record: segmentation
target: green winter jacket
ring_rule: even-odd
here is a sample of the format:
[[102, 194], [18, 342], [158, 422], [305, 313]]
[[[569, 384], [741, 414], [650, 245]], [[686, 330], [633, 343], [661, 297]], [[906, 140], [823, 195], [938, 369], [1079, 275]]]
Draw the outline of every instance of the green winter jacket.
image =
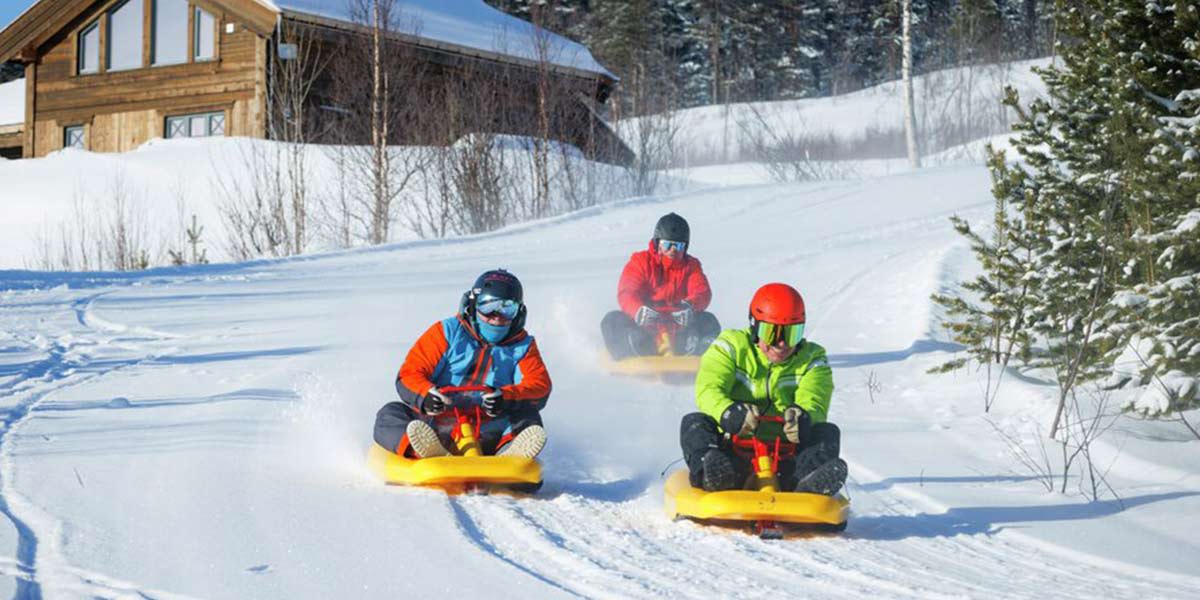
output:
[[[699, 409], [719, 423], [722, 413], [735, 402], [747, 402], [759, 406], [762, 415], [779, 415], [794, 403], [807, 411], [813, 424], [826, 422], [834, 386], [824, 347], [806, 340], [788, 360], [774, 366], [752, 340], [749, 328], [724, 330], [703, 355], [696, 381], [696, 403]], [[776, 423], [765, 423], [759, 427], [760, 438], [773, 439], [781, 435], [781, 426]]]

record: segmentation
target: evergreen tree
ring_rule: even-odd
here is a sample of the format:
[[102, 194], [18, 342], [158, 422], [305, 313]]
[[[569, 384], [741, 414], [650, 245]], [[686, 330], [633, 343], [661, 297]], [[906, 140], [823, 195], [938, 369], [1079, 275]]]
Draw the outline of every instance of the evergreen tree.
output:
[[1200, 301], [1200, 173], [1200, 111], [1200, 43], [1196, 0], [1161, 5], [1137, 0], [1086, 0], [1061, 14], [1062, 32], [1072, 40], [1062, 48], [1063, 65], [1042, 70], [1051, 100], [1037, 100], [1024, 112], [1011, 92], [1008, 103], [1019, 112], [1017, 148], [1025, 165], [1009, 166], [997, 155], [991, 162], [998, 218], [992, 244], [970, 238], [986, 271], [995, 271], [993, 251], [1017, 232], [1026, 259], [1023, 269], [1001, 272], [1004, 286], [1028, 284], [1019, 300], [973, 283], [969, 289], [983, 294], [981, 307], [961, 298], [938, 298], [955, 315], [949, 324], [976, 359], [997, 361], [982, 343], [1007, 315], [1021, 314], [1030, 339], [1023, 355], [1031, 365], [1052, 368], [1060, 385], [1060, 407], [1076, 384], [1114, 373], [1115, 362], [1131, 348], [1149, 348], [1139, 355], [1138, 377], [1113, 383], [1157, 384], [1169, 378], [1174, 404], [1145, 412], [1166, 412], [1197, 401], [1200, 349], [1196, 342]]

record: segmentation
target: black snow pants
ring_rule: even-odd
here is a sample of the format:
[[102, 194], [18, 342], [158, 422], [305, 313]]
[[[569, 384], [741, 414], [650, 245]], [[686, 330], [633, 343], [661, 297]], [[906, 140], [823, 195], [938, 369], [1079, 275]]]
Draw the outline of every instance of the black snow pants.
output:
[[[601, 323], [602, 334], [611, 358], [617, 360], [633, 356], [645, 356], [657, 354], [657, 347], [652, 328], [639, 327], [634, 320], [622, 311], [612, 311], [605, 316]], [[675, 333], [673, 353], [680, 355], [701, 355], [721, 332], [720, 325], [714, 314], [707, 312], [697, 312], [688, 326]]]
[[[455, 420], [452, 413], [444, 413], [436, 417], [422, 415], [401, 402], [395, 401], [384, 405], [377, 413], [373, 434], [375, 442], [388, 450], [411, 457], [415, 456], [409, 447], [406, 432], [407, 426], [413, 419], [420, 419], [430, 424], [438, 433], [443, 445], [449, 449], [453, 448], [451, 434]], [[480, 448], [485, 455], [493, 455], [521, 431], [532, 425], [543, 425], [539, 410], [529, 409], [509, 411], [487, 421], [480, 429]]]
[[[747, 459], [735, 455], [731, 442], [719, 430], [717, 422], [706, 414], [696, 412], [685, 415], [681, 422], [680, 442], [685, 462], [688, 466], [690, 479], [693, 486], [700, 487], [702, 479], [702, 458], [708, 450], [715, 449], [728, 455], [736, 465], [745, 465], [747, 477], [752, 473]], [[778, 480], [781, 490], [794, 490], [800, 479], [825, 463], [840, 456], [840, 430], [835, 424], [826, 422], [812, 425], [809, 435], [801, 440], [795, 456], [786, 460], [781, 460], [778, 466]]]

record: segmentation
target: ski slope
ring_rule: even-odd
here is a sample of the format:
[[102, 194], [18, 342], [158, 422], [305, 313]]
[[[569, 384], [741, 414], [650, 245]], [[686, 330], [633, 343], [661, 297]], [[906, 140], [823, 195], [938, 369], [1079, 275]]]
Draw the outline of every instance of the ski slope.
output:
[[[936, 168], [858, 181], [709, 188], [671, 197], [632, 200], [465, 239], [408, 243], [297, 259], [116, 274], [0, 273], [0, 412], [0, 595], [18, 598], [393, 598], [400, 597], [577, 598], [823, 597], [828, 598], [1199, 598], [1200, 443], [1162, 424], [1123, 422], [1098, 451], [1116, 456], [1110, 475], [1123, 503], [1047, 493], [1018, 470], [983, 417], [980, 374], [925, 375], [955, 349], [937, 330], [929, 295], [967, 274], [970, 254], [946, 220], [955, 213], [983, 222], [992, 210], [984, 168]], [[678, 456], [678, 419], [692, 408], [691, 389], [611, 377], [598, 370], [599, 319], [615, 306], [615, 281], [629, 253], [644, 247], [658, 215], [678, 211], [691, 221], [693, 245], [716, 291], [712, 309], [726, 327], [743, 325], [746, 303], [759, 284], [778, 279], [798, 286], [809, 304], [808, 336], [829, 348], [837, 386], [830, 418], [842, 427], [853, 514], [846, 533], [768, 542], [734, 531], [666, 520], [661, 511], [661, 474]], [[410, 344], [431, 322], [453, 313], [461, 293], [481, 270], [510, 268], [525, 282], [529, 319], [556, 386], [544, 415], [550, 440], [543, 457], [546, 487], [533, 499], [492, 496], [448, 497], [439, 492], [382, 486], [363, 469], [375, 410], [393, 397], [392, 378]], [[1012, 378], [990, 416], [1001, 423], [1046, 422], [1052, 387]]]

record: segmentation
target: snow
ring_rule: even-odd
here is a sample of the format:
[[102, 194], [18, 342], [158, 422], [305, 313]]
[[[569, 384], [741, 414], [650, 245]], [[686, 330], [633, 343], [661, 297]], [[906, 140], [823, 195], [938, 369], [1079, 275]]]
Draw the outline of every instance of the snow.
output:
[[[562, 36], [541, 30], [537, 32], [532, 24], [486, 5], [482, 0], [399, 0], [396, 5], [400, 12], [398, 30], [428, 39], [457, 46], [533, 60], [545, 59], [555, 64], [615, 77], [595, 60], [587, 48]], [[342, 0], [258, 0], [268, 7], [329, 18], [354, 23], [349, 2]]]
[[[751, 139], [766, 127], [779, 139], [792, 138], [819, 142], [827, 137], [842, 144], [878, 144], [890, 134], [902, 135], [903, 117], [899, 81], [892, 81], [855, 92], [832, 97], [770, 102], [740, 103], [700, 107], [674, 113], [671, 124], [679, 129], [676, 143], [692, 163], [726, 163], [734, 161], [752, 146]], [[918, 108], [918, 130], [928, 138], [937, 138], [940, 127], [959, 126], [970, 120], [1009, 118], [1012, 112], [1001, 105], [1006, 85], [1018, 90], [1023, 104], [1045, 94], [1045, 86], [1032, 68], [1048, 66], [1049, 58], [998, 65], [949, 69], [914, 77], [915, 98]], [[620, 122], [618, 130], [632, 147], [636, 147], [637, 120]]]
[[[76, 232], [75, 222], [81, 218], [91, 224], [109, 222], [115, 189], [122, 191], [131, 210], [147, 222], [144, 239], [151, 253], [165, 258], [165, 251], [189, 225], [192, 213], [206, 230], [203, 237], [209, 257], [214, 261], [229, 260], [222, 208], [229, 196], [222, 191], [253, 180], [255, 171], [280, 160], [277, 143], [245, 138], [195, 138], [170, 140], [155, 139], [128, 153], [95, 153], [74, 149], [59, 150], [43, 158], [0, 162], [0, 179], [6, 182], [4, 194], [4, 219], [0, 219], [0, 268], [25, 268], [37, 266], [36, 256], [47, 241], [57, 248], [64, 227]], [[307, 149], [304, 161], [310, 187], [310, 200], [333, 197], [344, 184], [353, 195], [369, 193], [339, 177], [337, 166], [339, 147], [313, 145]], [[574, 151], [575, 177], [586, 171], [598, 177], [606, 201], [631, 195], [630, 181], [617, 166], [582, 161]], [[520, 148], [521, 138], [497, 137], [496, 142], [511, 169], [513, 188], [530, 177], [527, 151]], [[421, 195], [424, 184], [434, 185], [433, 174], [415, 176], [398, 205]], [[561, 146], [551, 151], [552, 187], [560, 198]], [[410, 240], [418, 236], [398, 218], [392, 240]], [[665, 176], [661, 182], [663, 189], [674, 189], [687, 183]], [[396, 147], [395, 153], [418, 153], [428, 149], [414, 147]], [[310, 249], [329, 249], [329, 244], [315, 239]]]
[[0, 84], [0, 126], [24, 123], [25, 115], [25, 80], [22, 78]]
[[[949, 288], [973, 267], [967, 246], [946, 221], [954, 213], [980, 226], [992, 217], [988, 173], [977, 165], [804, 184], [735, 185], [636, 199], [451, 241], [413, 242], [303, 258], [156, 270], [134, 274], [0, 272], [0, 492], [0, 592], [17, 598], [138, 597], [170, 598], [403, 597], [583, 597], [1196, 598], [1200, 593], [1195, 557], [1200, 555], [1200, 443], [1178, 424], [1122, 418], [1094, 450], [1120, 497], [1088, 502], [1077, 493], [1049, 493], [1017, 466], [987, 420], [1018, 431], [1049, 423], [1057, 389], [1034, 376], [1008, 376], [990, 413], [983, 413], [984, 373], [925, 374], [957, 350], [939, 329], [929, 293]], [[609, 376], [598, 367], [599, 320], [615, 306], [615, 282], [630, 251], [643, 247], [657, 217], [671, 210], [684, 215], [715, 292], [712, 310], [725, 326], [742, 326], [753, 289], [772, 279], [793, 282], [808, 300], [810, 338], [828, 347], [838, 387], [830, 416], [842, 429], [853, 514], [846, 533], [765, 542], [744, 533], [666, 519], [661, 512], [661, 472], [678, 458], [678, 418], [694, 409], [691, 388]], [[381, 485], [363, 468], [375, 410], [393, 397], [392, 378], [411, 342], [431, 323], [452, 313], [462, 291], [481, 270], [510, 267], [525, 283], [529, 319], [556, 386], [544, 415], [550, 440], [542, 456], [547, 485], [537, 497], [465, 496]]]

